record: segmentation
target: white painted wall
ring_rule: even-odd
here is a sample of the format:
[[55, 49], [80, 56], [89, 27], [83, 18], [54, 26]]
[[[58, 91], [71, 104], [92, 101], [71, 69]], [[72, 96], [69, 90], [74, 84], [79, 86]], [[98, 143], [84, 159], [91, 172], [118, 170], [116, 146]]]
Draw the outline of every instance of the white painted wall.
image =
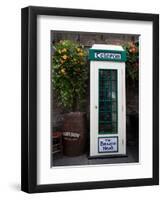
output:
[[[149, 1], [145, 0], [136, 0], [138, 1], [124, 0], [111, 1], [105, 0], [92, 0], [88, 1], [66, 0], [30, 0], [26, 1], [16, 0], [7, 0], [1, 1], [0, 14], [1, 29], [0, 32], [0, 57], [1, 61], [0, 66], [0, 89], [1, 93], [0, 102], [0, 137], [1, 135], [0, 144], [0, 199], [15, 199], [19, 200], [32, 199], [45, 199], [52, 200], [50, 199], [63, 200], [89, 199], [91, 198], [100, 200], [103, 199], [119, 199], [123, 197], [127, 200], [135, 200], [147, 198], [150, 199], [162, 199], [163, 190], [162, 180], [163, 176], [161, 172], [161, 186], [149, 187], [125, 188], [88, 191], [69, 192], [51, 193], [29, 195], [19, 191], [20, 189], [20, 118], [20, 87], [21, 76], [20, 65], [20, 45], [21, 41], [20, 32], [20, 8], [30, 5], [47, 6], [72, 8], [95, 9], [119, 11], [141, 12], [154, 13], [160, 13], [160, 35], [163, 35], [163, 27], [161, 23], [163, 19], [162, 0]], [[163, 132], [163, 123], [161, 123], [163, 119], [163, 104], [160, 107], [160, 133]], [[160, 70], [160, 77], [163, 75], [163, 71], [162, 69], [163, 61], [161, 57]], [[163, 93], [160, 89], [160, 102], [163, 102]], [[163, 165], [163, 157], [160, 156], [161, 160], [160, 170]], [[163, 79], [160, 78], [160, 87], [163, 86]], [[160, 55], [162, 55], [162, 46], [160, 45]], [[161, 152], [163, 152], [163, 145], [160, 145]], [[162, 135], [160, 134], [160, 141], [162, 141]], [[159, 42], [162, 44], [162, 37]]]

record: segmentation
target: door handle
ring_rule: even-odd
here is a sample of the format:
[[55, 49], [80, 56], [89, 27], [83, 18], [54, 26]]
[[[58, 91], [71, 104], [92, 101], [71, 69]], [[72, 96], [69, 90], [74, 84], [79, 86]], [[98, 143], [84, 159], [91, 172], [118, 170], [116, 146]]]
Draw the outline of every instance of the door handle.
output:
[[96, 110], [98, 108], [96, 104], [95, 107]]

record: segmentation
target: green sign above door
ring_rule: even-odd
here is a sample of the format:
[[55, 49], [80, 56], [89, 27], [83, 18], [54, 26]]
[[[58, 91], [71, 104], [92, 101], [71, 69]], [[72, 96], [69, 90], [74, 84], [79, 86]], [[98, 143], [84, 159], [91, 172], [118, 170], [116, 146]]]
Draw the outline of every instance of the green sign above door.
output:
[[125, 62], [126, 60], [126, 51], [109, 50], [107, 50], [93, 49], [89, 49], [89, 58], [90, 60], [105, 61], [112, 61]]

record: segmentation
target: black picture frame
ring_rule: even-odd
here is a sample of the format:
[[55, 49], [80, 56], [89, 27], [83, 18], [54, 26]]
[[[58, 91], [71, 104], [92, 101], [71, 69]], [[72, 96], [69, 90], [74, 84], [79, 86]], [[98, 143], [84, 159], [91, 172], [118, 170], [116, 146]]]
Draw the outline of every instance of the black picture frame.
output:
[[[105, 188], [126, 187], [136, 186], [159, 185], [159, 14], [130, 13], [126, 12], [121, 12], [105, 11], [93, 10], [71, 9], [61, 8], [39, 7], [31, 6], [22, 9], [21, 16], [21, 78], [22, 76], [21, 85], [21, 155], [21, 190], [30, 193], [44, 192], [65, 191], [72, 190], [95, 189]], [[145, 178], [125, 180], [102, 181], [88, 182], [84, 182], [57, 184], [37, 185], [37, 122], [37, 58], [37, 15], [49, 15], [79, 17], [99, 18], [110, 19], [136, 20], [145, 21], [151, 21], [153, 24], [153, 178]]]

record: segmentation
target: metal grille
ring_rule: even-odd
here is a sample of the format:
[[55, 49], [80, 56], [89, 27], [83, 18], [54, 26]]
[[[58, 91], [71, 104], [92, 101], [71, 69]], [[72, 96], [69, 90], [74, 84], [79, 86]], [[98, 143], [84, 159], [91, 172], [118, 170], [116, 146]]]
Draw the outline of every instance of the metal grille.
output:
[[99, 134], [110, 134], [117, 133], [117, 127], [118, 123], [117, 117], [118, 113], [117, 106], [117, 70], [105, 69], [99, 69]]

